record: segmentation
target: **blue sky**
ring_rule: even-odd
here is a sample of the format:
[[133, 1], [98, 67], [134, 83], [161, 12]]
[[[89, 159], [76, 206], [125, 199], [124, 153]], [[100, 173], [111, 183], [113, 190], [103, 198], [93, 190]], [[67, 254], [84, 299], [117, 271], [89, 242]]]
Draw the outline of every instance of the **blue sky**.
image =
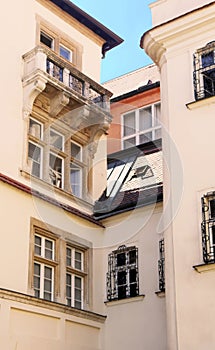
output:
[[151, 63], [151, 60], [139, 46], [140, 38], [145, 31], [151, 28], [151, 14], [148, 5], [154, 0], [76, 0], [72, 0], [73, 3], [89, 14], [122, 38], [124, 39], [124, 42], [118, 46], [107, 52], [106, 56], [102, 61], [101, 78], [101, 82], [103, 82], [137, 69]]

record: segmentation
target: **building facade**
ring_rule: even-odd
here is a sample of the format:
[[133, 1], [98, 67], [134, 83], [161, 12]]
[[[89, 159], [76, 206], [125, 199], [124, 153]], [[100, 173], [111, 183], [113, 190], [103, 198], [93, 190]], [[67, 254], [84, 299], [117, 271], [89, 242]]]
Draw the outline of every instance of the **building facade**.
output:
[[158, 66], [161, 73], [161, 97], [162, 109], [161, 116], [163, 127], [163, 146], [164, 158], [167, 165], [164, 169], [164, 215], [163, 225], [165, 245], [166, 285], [167, 349], [196, 349], [213, 349], [215, 345], [215, 340], [213, 328], [213, 316], [215, 308], [213, 297], [214, 287], [214, 217], [213, 213], [214, 189], [214, 172], [213, 155], [214, 141], [213, 132], [214, 128], [215, 96], [215, 82], [214, 77], [215, 61], [214, 57], [215, 47], [214, 39], [215, 27], [215, 1], [181, 1], [179, 6], [178, 1], [160, 0], [151, 4], [153, 28], [144, 34], [141, 40], [141, 45]]
[[[149, 155], [138, 157], [136, 147], [115, 156], [116, 167], [110, 162], [110, 169], [114, 170], [110, 196], [107, 191], [107, 133], [112, 119], [109, 103], [112, 92], [99, 84], [100, 61], [107, 51], [121, 43], [122, 39], [67, 0], [23, 0], [12, 3], [4, 3], [4, 14], [1, 23], [2, 33], [8, 33], [2, 40], [4, 49], [0, 66], [2, 82], [2, 114], [4, 129], [2, 127], [0, 186], [2, 202], [1, 212], [0, 283], [0, 348], [6, 350], [52, 350], [87, 349], [100, 350], [142, 348], [142, 343], [146, 349], [158, 348], [166, 350], [166, 332], [164, 288], [159, 288], [158, 263], [159, 255], [159, 241], [164, 237], [156, 229], [162, 213], [162, 199], [161, 186], [153, 164], [160, 159], [160, 146], [145, 146], [144, 151]], [[94, 210], [95, 199], [102, 210], [105, 206], [103, 195], [105, 188], [109, 199], [106, 212]], [[149, 201], [144, 202], [145, 195], [139, 197], [139, 190], [142, 186]], [[123, 179], [114, 175], [123, 167]], [[124, 189], [117, 180], [123, 180]], [[118, 201], [113, 204], [112, 197]], [[133, 205], [129, 206], [131, 196]]]
[[160, 113], [160, 78], [158, 68], [154, 65], [150, 65], [111, 80], [102, 85], [113, 92], [110, 108], [113, 119], [108, 133], [107, 146], [108, 154], [112, 153], [137, 145], [158, 139], [161, 137]]

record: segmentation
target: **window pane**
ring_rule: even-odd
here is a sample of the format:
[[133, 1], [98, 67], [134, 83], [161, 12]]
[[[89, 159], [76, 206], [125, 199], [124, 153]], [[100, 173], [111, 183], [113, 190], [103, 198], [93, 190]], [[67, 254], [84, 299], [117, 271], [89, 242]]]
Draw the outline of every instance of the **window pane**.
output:
[[49, 259], [53, 259], [54, 258], [53, 255], [53, 242], [49, 240], [46, 239], [45, 242], [45, 258]]
[[130, 287], [130, 297], [134, 297], [134, 296], [138, 295], [137, 284], [135, 283], [133, 284], [131, 284]]
[[71, 248], [68, 248], [67, 246], [66, 251], [66, 265], [68, 266], [72, 266], [72, 252]]
[[54, 147], [60, 150], [63, 150], [63, 137], [62, 135], [58, 133], [53, 130], [50, 130], [50, 144]]
[[152, 108], [151, 106], [140, 110], [139, 113], [139, 130], [142, 131], [148, 129], [152, 127]]
[[82, 253], [77, 251], [75, 251], [75, 268], [81, 270], [82, 268]]
[[35, 176], [40, 177], [41, 161], [41, 148], [30, 142], [29, 141], [28, 148], [28, 157], [32, 162], [31, 174]]
[[123, 127], [124, 125], [123, 132], [123, 136], [128, 136], [135, 133], [136, 128], [135, 121], [135, 112], [131, 112], [123, 116]]
[[82, 147], [77, 144], [73, 142], [71, 142], [71, 157], [72, 157], [80, 161], [83, 159], [81, 159], [82, 157]]
[[134, 146], [135, 144], [136, 146], [136, 137], [132, 137], [132, 138], [127, 139], [123, 141], [123, 149], [127, 149]]
[[49, 162], [50, 170], [49, 172], [51, 183], [56, 186], [60, 188], [62, 188], [62, 179], [63, 163], [63, 159], [53, 154], [50, 154]]
[[136, 282], [136, 269], [131, 269], [133, 270], [130, 270], [129, 278], [129, 282], [132, 283], [132, 282]]
[[39, 139], [42, 139], [42, 124], [41, 124], [35, 120], [31, 118], [30, 117], [29, 124], [29, 133], [33, 136]]
[[152, 132], [149, 132], [142, 134], [139, 136], [140, 144], [147, 143], [147, 142], [152, 141]]
[[162, 129], [160, 128], [158, 129], [156, 129], [155, 132], [155, 138], [154, 139], [156, 140], [162, 137]]
[[118, 285], [122, 285], [126, 284], [126, 271], [118, 271], [117, 277]]
[[126, 263], [126, 258], [125, 253], [120, 253], [118, 254], [117, 255], [117, 266], [124, 266]]
[[34, 249], [36, 255], [40, 255], [41, 257], [41, 237], [37, 236], [35, 236], [35, 240]]
[[40, 265], [35, 263], [34, 266], [34, 289], [35, 295], [36, 297], [40, 297]]
[[213, 220], [215, 217], [215, 199], [211, 200], [210, 201], [210, 216]]
[[133, 264], [136, 263], [136, 250], [133, 250], [129, 251], [129, 264]]
[[161, 104], [159, 103], [155, 105], [154, 106], [154, 110], [155, 122], [154, 126], [160, 125], [161, 111]]
[[52, 38], [46, 34], [42, 32], [40, 34], [40, 42], [47, 46], [47, 47], [52, 48], [53, 48], [53, 42], [54, 42], [53, 38]]
[[72, 53], [70, 50], [65, 47], [61, 45], [60, 46], [60, 56], [66, 59], [67, 60], [72, 61], [71, 53]]
[[126, 286], [125, 285], [123, 286], [119, 286], [118, 289], [118, 299], [122, 299], [126, 298]]
[[49, 300], [53, 299], [52, 298], [52, 284], [53, 280], [52, 273], [52, 268], [45, 266], [44, 269], [44, 299]]
[[81, 196], [81, 168], [79, 167], [73, 163], [71, 163], [70, 168], [70, 181], [72, 192], [75, 195], [79, 197]]
[[212, 51], [210, 52], [204, 54], [203, 53], [201, 57], [202, 61], [202, 67], [204, 68], [208, 66], [210, 66], [214, 64], [214, 52]]
[[82, 300], [82, 278], [75, 276], [75, 289], [74, 293], [75, 299], [74, 297], [75, 303], [74, 301], [74, 306], [78, 308], [81, 308]]

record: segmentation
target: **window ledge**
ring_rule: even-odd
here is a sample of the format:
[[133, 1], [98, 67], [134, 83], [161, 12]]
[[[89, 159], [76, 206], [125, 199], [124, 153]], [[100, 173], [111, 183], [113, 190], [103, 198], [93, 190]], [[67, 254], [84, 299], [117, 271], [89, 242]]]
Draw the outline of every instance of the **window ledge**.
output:
[[134, 297], [130, 297], [118, 300], [106, 301], [105, 302], [106, 306], [111, 306], [125, 304], [132, 302], [141, 301], [144, 299], [145, 295], [143, 294], [141, 295], [139, 295]]
[[211, 263], [207, 264], [203, 263], [204, 264], [194, 265], [193, 267], [198, 273], [207, 272], [213, 270], [215, 270], [215, 263]]
[[192, 102], [186, 104], [186, 107], [191, 110], [201, 107], [202, 107], [211, 103], [215, 103], [215, 96], [211, 96], [211, 97], [204, 98], [200, 100], [196, 101], [192, 101]]
[[158, 297], [162, 298], [165, 297], [165, 291], [159, 291], [161, 290], [155, 292], [155, 293]]

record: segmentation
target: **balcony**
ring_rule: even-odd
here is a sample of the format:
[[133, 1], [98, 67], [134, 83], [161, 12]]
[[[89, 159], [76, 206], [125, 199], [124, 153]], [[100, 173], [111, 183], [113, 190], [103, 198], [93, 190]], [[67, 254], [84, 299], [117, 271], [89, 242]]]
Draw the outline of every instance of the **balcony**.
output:
[[204, 47], [196, 51], [194, 55], [194, 71], [193, 75], [194, 87], [195, 100], [199, 100], [213, 96], [215, 96], [215, 41], [209, 43]]
[[[48, 91], [53, 95], [53, 90], [56, 94], [60, 92], [64, 95], [61, 97], [63, 105], [68, 105], [70, 100], [70, 109], [74, 109], [82, 106], [86, 106], [98, 113], [99, 113], [108, 118], [108, 123], [112, 120], [109, 113], [110, 105], [109, 101], [112, 93], [107, 90], [77, 69], [69, 62], [59, 56], [54, 52], [48, 48], [40, 46], [38, 46], [23, 56], [24, 65], [23, 70], [24, 70], [23, 77], [23, 86], [27, 93], [25, 104], [32, 106], [36, 96], [41, 92]], [[33, 95], [31, 103], [29, 100]]]

